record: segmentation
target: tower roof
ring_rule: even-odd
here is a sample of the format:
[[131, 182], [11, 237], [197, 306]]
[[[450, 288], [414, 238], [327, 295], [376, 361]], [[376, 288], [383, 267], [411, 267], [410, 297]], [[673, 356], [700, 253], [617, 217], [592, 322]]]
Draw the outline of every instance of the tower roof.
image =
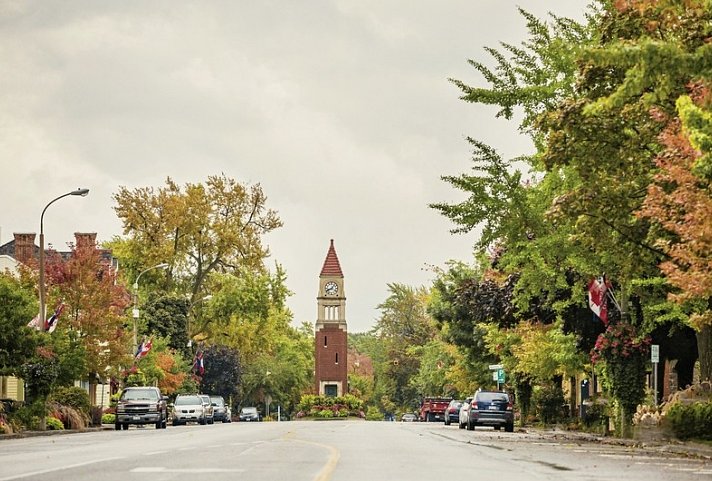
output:
[[330, 246], [325, 260], [320, 274], [321, 277], [326, 276], [332, 276], [343, 277], [339, 261], [334, 247], [334, 242], [332, 238], [331, 240]]

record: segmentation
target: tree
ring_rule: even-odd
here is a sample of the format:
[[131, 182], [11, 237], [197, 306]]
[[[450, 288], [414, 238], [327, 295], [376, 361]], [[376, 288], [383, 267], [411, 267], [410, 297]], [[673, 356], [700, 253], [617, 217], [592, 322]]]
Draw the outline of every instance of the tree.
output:
[[37, 314], [37, 307], [34, 292], [21, 284], [20, 280], [6, 272], [0, 274], [0, 335], [0, 374], [5, 375], [19, 375], [20, 367], [31, 358], [39, 341], [31, 328], [27, 327], [28, 322]]
[[237, 351], [227, 346], [221, 345], [211, 345], [203, 350], [204, 368], [204, 373], [199, 376], [201, 377], [200, 384], [201, 392], [213, 394], [222, 396], [226, 399], [230, 399], [237, 393], [239, 388], [242, 369], [240, 363], [240, 357]]
[[143, 316], [146, 320], [146, 334], [151, 335], [156, 334], [168, 340], [168, 347], [190, 358], [192, 353], [188, 344], [189, 338], [188, 327], [189, 302], [185, 297], [159, 292], [150, 297], [145, 307]]
[[[712, 208], [712, 185], [708, 176], [696, 174], [696, 165], [702, 165], [701, 157], [709, 154], [704, 138], [712, 133], [712, 116], [695, 105], [689, 97], [681, 97], [678, 104], [684, 124], [674, 119], [669, 120], [667, 128], [660, 136], [665, 149], [655, 160], [659, 170], [650, 186], [644, 203], [638, 215], [657, 221], [669, 235], [660, 236], [658, 243], [669, 257], [659, 266], [669, 282], [677, 291], [670, 294], [673, 300], [690, 305], [693, 312], [690, 322], [697, 332], [697, 343], [702, 379], [712, 379], [712, 280], [712, 269], [709, 262], [709, 254], [712, 250], [712, 223], [709, 213]], [[698, 103], [703, 101], [702, 95], [709, 96], [708, 89], [700, 89], [696, 92], [700, 97]], [[690, 141], [696, 137], [700, 139], [694, 148]], [[696, 117], [695, 121], [684, 122], [691, 117]], [[683, 129], [688, 122], [693, 125]]]
[[267, 199], [260, 185], [245, 185], [225, 176], [210, 176], [204, 184], [187, 183], [182, 189], [169, 177], [164, 187], [154, 190], [151, 186], [130, 190], [122, 186], [114, 196], [116, 213], [122, 222], [127, 239], [115, 239], [111, 244], [115, 251], [125, 262], [125, 268], [136, 275], [144, 267], [170, 262], [172, 278], [185, 290], [190, 292], [191, 306], [206, 294], [206, 284], [212, 272], [233, 272], [240, 268], [261, 269], [269, 251], [262, 243], [263, 235], [282, 225], [277, 213], [266, 206]]
[[394, 283], [388, 285], [390, 295], [378, 307], [382, 312], [373, 330], [374, 335], [384, 346], [380, 354], [382, 359], [374, 358], [375, 368], [375, 377], [374, 396], [386, 412], [393, 412], [386, 407], [393, 403], [398, 406], [408, 406], [417, 405], [422, 396], [437, 394], [420, 392], [409, 382], [420, 369], [420, 359], [413, 347], [426, 345], [437, 334], [435, 323], [426, 310], [430, 293], [423, 287], [414, 288], [400, 284]]
[[130, 349], [128, 344], [130, 337], [124, 327], [128, 322], [124, 314], [130, 299], [127, 290], [115, 281], [116, 272], [93, 242], [81, 242], [75, 246], [71, 246], [71, 253], [66, 260], [55, 253], [50, 253], [47, 264], [50, 287], [50, 296], [57, 304], [64, 303], [66, 307], [58, 322], [57, 332], [67, 331], [69, 344], [74, 339], [81, 343], [81, 348], [85, 356], [85, 378], [93, 380], [96, 373], [103, 378], [117, 373], [120, 366], [127, 364]]

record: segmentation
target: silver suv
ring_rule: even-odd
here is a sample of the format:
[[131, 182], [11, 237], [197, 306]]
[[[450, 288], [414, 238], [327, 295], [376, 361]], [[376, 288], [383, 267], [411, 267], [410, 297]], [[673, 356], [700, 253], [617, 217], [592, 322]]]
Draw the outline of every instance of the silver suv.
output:
[[258, 411], [256, 407], [243, 407], [239, 414], [239, 421], [259, 421], [260, 419]]
[[201, 424], [206, 424], [207, 419], [202, 399], [197, 395], [191, 395], [181, 394], [176, 397], [173, 409], [173, 419], [172, 424], [175, 426], [182, 424], [186, 424], [189, 422], [195, 422]]
[[210, 396], [204, 394], [200, 394], [199, 397], [201, 398], [204, 408], [205, 412], [205, 416], [207, 424], [214, 424], [214, 408], [211, 401]]

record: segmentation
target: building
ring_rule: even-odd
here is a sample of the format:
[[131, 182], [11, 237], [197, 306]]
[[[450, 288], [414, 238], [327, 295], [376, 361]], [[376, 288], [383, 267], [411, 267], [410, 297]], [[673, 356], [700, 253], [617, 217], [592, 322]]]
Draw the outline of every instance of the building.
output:
[[315, 390], [318, 395], [341, 396], [347, 393], [348, 389], [347, 354], [347, 326], [345, 313], [346, 303], [346, 298], [344, 286], [344, 278], [332, 238], [319, 278], [317, 302], [318, 306], [317, 319], [315, 327]]

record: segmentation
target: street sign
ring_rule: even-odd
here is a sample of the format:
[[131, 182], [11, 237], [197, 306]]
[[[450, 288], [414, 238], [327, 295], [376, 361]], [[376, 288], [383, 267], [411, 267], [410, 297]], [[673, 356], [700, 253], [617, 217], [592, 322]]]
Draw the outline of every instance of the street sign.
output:
[[494, 381], [498, 381], [498, 373], [497, 371], [493, 371], [492, 374], [492, 380]]
[[501, 384], [503, 384], [505, 381], [505, 373], [504, 369], [498, 369], [497, 372], [497, 382]]
[[489, 365], [489, 370], [499, 370], [504, 368], [505, 367], [501, 364], [496, 364], [494, 365]]
[[651, 362], [656, 363], [660, 362], [659, 361], [659, 345], [651, 345]]

